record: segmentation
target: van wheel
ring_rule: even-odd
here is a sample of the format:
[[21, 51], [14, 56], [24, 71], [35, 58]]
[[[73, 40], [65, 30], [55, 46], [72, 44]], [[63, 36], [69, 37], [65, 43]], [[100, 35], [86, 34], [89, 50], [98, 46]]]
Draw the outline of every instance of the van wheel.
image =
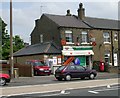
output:
[[95, 77], [95, 76], [92, 72], [89, 77], [89, 79], [94, 79]]
[[65, 80], [70, 81], [71, 79], [71, 75], [66, 75]]
[[2, 86], [6, 85], [6, 79], [4, 78], [0, 78], [0, 86]]

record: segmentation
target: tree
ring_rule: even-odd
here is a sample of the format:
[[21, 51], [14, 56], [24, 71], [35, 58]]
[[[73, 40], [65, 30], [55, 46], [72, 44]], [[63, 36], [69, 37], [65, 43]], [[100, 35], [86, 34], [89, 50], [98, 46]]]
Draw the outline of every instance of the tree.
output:
[[13, 52], [15, 52], [24, 47], [24, 43], [22, 39], [21, 39], [19, 35], [16, 35], [13, 39]]
[[[7, 24], [5, 24], [3, 20], [0, 18], [0, 40], [1, 38], [0, 43], [1, 41], [0, 46], [0, 52], [2, 55], [2, 57], [0, 59], [8, 59], [10, 54], [10, 36], [7, 31], [6, 28]], [[13, 38], [13, 52], [15, 52], [24, 47], [24, 43], [22, 39], [17, 35], [14, 37]]]

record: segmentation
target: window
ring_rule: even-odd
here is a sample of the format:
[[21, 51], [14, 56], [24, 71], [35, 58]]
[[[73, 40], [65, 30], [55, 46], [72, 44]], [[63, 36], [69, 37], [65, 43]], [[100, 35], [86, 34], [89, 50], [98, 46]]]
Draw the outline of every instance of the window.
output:
[[110, 43], [110, 34], [108, 32], [104, 32], [103, 35], [104, 39], [104, 43]]
[[105, 57], [105, 62], [108, 63], [110, 62], [110, 51], [109, 50], [105, 50], [104, 59]]
[[76, 70], [75, 66], [70, 66], [69, 65], [68, 70]]
[[85, 68], [84, 68], [80, 66], [76, 66], [76, 69], [79, 71], [85, 71]]
[[82, 34], [82, 43], [87, 43], [88, 41], [88, 39], [87, 32], [83, 31]]
[[114, 40], [117, 41], [118, 41], [118, 34], [116, 32], [114, 35]]
[[40, 34], [40, 43], [43, 43], [43, 34]]
[[72, 44], [72, 31], [65, 31], [66, 42], [71, 42]]

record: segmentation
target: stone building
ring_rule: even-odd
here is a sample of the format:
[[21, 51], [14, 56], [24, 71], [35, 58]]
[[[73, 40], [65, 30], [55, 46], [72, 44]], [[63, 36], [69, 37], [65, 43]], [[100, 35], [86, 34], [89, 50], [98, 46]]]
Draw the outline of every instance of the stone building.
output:
[[118, 39], [118, 33], [120, 32], [120, 28], [118, 26], [118, 20], [106, 19], [90, 17], [85, 16], [85, 8], [83, 8], [83, 4], [81, 2], [77, 11], [78, 13], [78, 15], [72, 15], [70, 12], [70, 10], [67, 10], [67, 14], [65, 15], [61, 15], [43, 14], [40, 18], [40, 19], [35, 20], [35, 26], [32, 32], [31, 33], [31, 43], [32, 45], [36, 44], [41, 43], [41, 44], [47, 42], [52, 41], [57, 45], [58, 49], [60, 49], [62, 57], [62, 61], [64, 61], [64, 63], [69, 63], [73, 61], [76, 62], [77, 60], [80, 62], [77, 62], [79, 65], [87, 67], [92, 68], [93, 62], [96, 61], [101, 61], [106, 62], [114, 66], [118, 66]]

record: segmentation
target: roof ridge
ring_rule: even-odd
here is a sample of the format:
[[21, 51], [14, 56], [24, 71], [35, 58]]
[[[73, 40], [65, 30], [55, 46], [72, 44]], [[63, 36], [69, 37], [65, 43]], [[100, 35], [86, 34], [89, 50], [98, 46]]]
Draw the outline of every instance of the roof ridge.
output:
[[118, 20], [116, 19], [110, 19], [97, 17], [84, 17], [87, 18], [98, 19], [103, 20], [107, 20], [116, 21], [120, 21], [118, 18]]

